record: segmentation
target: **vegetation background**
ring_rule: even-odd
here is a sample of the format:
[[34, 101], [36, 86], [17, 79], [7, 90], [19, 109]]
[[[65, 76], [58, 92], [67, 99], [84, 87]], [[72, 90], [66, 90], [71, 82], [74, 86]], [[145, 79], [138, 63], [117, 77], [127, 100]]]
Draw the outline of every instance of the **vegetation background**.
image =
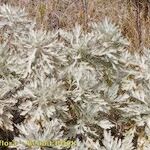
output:
[[88, 30], [88, 23], [93, 21], [98, 22], [102, 20], [107, 16], [109, 18], [118, 25], [119, 25], [121, 29], [123, 34], [131, 43], [129, 50], [133, 51], [137, 50], [141, 51], [143, 47], [150, 47], [150, 36], [149, 38], [150, 32], [150, 0], [0, 0], [0, 4], [4, 3], [7, 4], [16, 5], [21, 7], [25, 7], [30, 14], [32, 18], [36, 17], [38, 24], [39, 29], [41, 26], [48, 30], [51, 30], [59, 28], [71, 29], [76, 22], [84, 26], [85, 30]]

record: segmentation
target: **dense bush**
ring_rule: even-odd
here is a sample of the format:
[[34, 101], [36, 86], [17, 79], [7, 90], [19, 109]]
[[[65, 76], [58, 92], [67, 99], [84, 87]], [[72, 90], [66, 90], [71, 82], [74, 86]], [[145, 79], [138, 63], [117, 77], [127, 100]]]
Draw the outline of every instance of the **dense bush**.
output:
[[[1, 36], [0, 53], [0, 126], [3, 134], [12, 133], [12, 140], [17, 141], [16, 149], [20, 150], [27, 149], [48, 149], [93, 150], [131, 150], [135, 149], [140, 150], [148, 150], [150, 146], [149, 138], [150, 134], [150, 102], [149, 98], [150, 78], [149, 74], [150, 70], [150, 53], [148, 49], [144, 49], [143, 54], [139, 55], [138, 53], [130, 54], [127, 50], [129, 43], [122, 35], [118, 27], [110, 22], [107, 18], [102, 23], [90, 23], [91, 30], [87, 33], [82, 30], [82, 27], [76, 24], [75, 28], [70, 31], [66, 31], [62, 30], [47, 32], [42, 29], [37, 29], [35, 21], [29, 19], [24, 10], [6, 5], [0, 6], [0, 32]], [[76, 145], [69, 148], [64, 148], [60, 146], [44, 147], [32, 146], [31, 148], [26, 142], [29, 140], [45, 141], [50, 140], [69, 140], [76, 141]]]

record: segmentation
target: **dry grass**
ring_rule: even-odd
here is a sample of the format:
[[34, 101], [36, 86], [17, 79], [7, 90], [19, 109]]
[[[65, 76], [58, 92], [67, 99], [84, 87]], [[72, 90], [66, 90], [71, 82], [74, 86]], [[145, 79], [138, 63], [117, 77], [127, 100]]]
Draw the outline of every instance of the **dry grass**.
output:
[[[38, 23], [38, 27], [43, 27], [47, 30], [51, 30], [61, 28], [70, 29], [77, 22], [82, 25], [86, 29], [88, 29], [88, 23], [92, 21], [96, 21], [97, 22], [103, 20], [107, 16], [121, 28], [123, 35], [125, 35], [132, 44], [128, 49], [132, 51], [136, 50], [140, 51], [144, 46], [150, 48], [150, 4], [148, 4], [147, 0], [91, 0], [0, 0], [0, 3], [8, 3], [12, 5], [18, 5], [21, 7], [25, 6], [31, 17], [35, 17]], [[137, 9], [136, 4], [139, 1], [139, 9]], [[137, 16], [137, 12], [139, 13]]]

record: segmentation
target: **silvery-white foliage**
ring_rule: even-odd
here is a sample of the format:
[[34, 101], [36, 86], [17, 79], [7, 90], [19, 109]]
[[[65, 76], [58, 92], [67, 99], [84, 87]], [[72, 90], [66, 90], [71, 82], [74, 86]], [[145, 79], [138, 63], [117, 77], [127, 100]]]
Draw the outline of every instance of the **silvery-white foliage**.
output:
[[123, 140], [116, 138], [115, 139], [112, 135], [111, 137], [111, 132], [109, 129], [108, 133], [105, 129], [104, 131], [104, 135], [103, 144], [105, 148], [105, 150], [132, 150], [134, 149], [132, 141], [134, 136], [135, 129], [130, 130], [132, 131], [128, 131], [128, 134], [127, 132]]
[[1, 20], [0, 25], [0, 29], [2, 28], [6, 28], [6, 32], [4, 33], [5, 35], [8, 34], [15, 34], [13, 35], [21, 34], [21, 32], [26, 31], [30, 29], [34, 28], [35, 24], [36, 23], [32, 20], [28, 18], [28, 14], [24, 11], [26, 10], [21, 8], [16, 7], [12, 7], [9, 5], [1, 5], [0, 8], [0, 18]]
[[16, 78], [14, 78], [9, 69], [8, 66], [7, 61], [6, 63], [8, 56], [8, 50], [7, 41], [1, 44], [0, 45], [0, 127], [4, 129], [13, 131], [13, 124], [11, 120], [12, 120], [13, 116], [10, 112], [11, 109], [16, 103], [17, 102], [16, 99], [10, 96], [20, 85], [20, 83], [18, 79]]
[[71, 148], [71, 150], [77, 150], [81, 149], [84, 150], [88, 150], [89, 149], [88, 146], [87, 147], [85, 143], [80, 141], [80, 140], [77, 139], [76, 144], [77, 142], [76, 146]]
[[[21, 111], [21, 115], [25, 115], [27, 117], [31, 117], [31, 120], [35, 121], [38, 120], [45, 120], [46, 118], [50, 118], [58, 114], [57, 113], [57, 112], [61, 113], [62, 116], [65, 110], [66, 112], [68, 109], [66, 103], [66, 96], [65, 98], [66, 93], [63, 82], [59, 82], [55, 79], [53, 78], [51, 79], [45, 79], [42, 83], [42, 80], [39, 85], [37, 82], [33, 82], [27, 85], [24, 89], [24, 90], [18, 92], [18, 95], [14, 98], [19, 99], [23, 99], [23, 100], [20, 105], [19, 108]], [[26, 99], [26, 100], [24, 99], [25, 97]]]
[[134, 135], [135, 129], [131, 129], [133, 130], [129, 130], [125, 135], [123, 140], [116, 138], [112, 136], [111, 137], [111, 133], [110, 129], [109, 131], [104, 130], [104, 138], [102, 140], [103, 146], [101, 146], [98, 140], [94, 141], [91, 138], [87, 137], [85, 141], [82, 142], [78, 140], [76, 142], [77, 146], [72, 148], [71, 150], [77, 150], [81, 149], [86, 150], [92, 149], [93, 150], [134, 150], [133, 144], [132, 142]]
[[1, 77], [0, 82], [0, 127], [8, 130], [13, 130], [13, 128], [12, 124], [13, 124], [11, 120], [13, 117], [13, 116], [10, 112], [11, 108], [16, 104], [17, 100], [15, 98], [11, 97], [9, 99], [9, 95], [16, 90], [16, 88], [20, 85], [18, 80], [10, 77], [6, 77], [2, 79]]
[[[63, 46], [62, 44], [57, 42], [57, 36], [58, 36], [57, 32], [55, 33], [50, 32], [46, 33], [46, 31], [40, 30], [37, 31], [31, 30], [30, 31], [27, 35], [22, 34], [21, 37], [19, 34], [15, 42], [15, 46], [17, 46], [19, 51], [20, 52], [16, 54], [16, 59], [11, 59], [11, 70], [23, 75], [23, 77], [27, 77], [28, 76], [31, 78], [35, 78], [35, 80], [44, 76], [56, 76], [56, 69], [60, 70], [60, 67], [64, 66], [66, 62], [65, 56], [61, 51], [61, 50]], [[16, 68], [16, 64], [19, 68], [20, 69], [15, 70]]]
[[[150, 130], [149, 126], [150, 125], [146, 126], [145, 130], [146, 136], [145, 137], [141, 136], [139, 137], [137, 142], [138, 146], [137, 150], [142, 150], [140, 149], [147, 150], [148, 150], [150, 146]], [[149, 121], [149, 120], [150, 119], [146, 120]]]
[[[129, 44], [127, 40], [122, 35], [118, 27], [106, 18], [102, 23], [91, 23], [91, 28], [88, 33], [84, 31], [80, 25], [76, 24], [72, 30], [68, 31], [61, 29], [57, 31], [46, 31], [43, 29], [36, 29], [36, 23], [30, 19], [24, 9], [19, 8], [6, 5], [0, 6], [0, 33], [2, 36], [2, 40], [0, 44], [0, 126], [2, 130], [9, 130], [13, 131], [14, 127], [17, 128], [14, 132], [14, 140], [18, 141], [17, 150], [30, 149], [24, 142], [27, 140], [70, 139], [76, 141], [76, 146], [67, 149], [74, 150], [131, 150], [135, 149], [140, 150], [141, 146], [145, 150], [149, 149], [150, 123], [150, 50], [146, 49], [143, 50], [143, 55], [136, 53], [132, 54], [128, 52], [126, 48]], [[43, 147], [37, 146], [31, 149], [44, 149], [54, 150], [61, 149], [61, 146], [53, 147]], [[25, 119], [18, 123], [13, 121], [16, 112]], [[144, 134], [134, 132], [140, 127], [142, 127]], [[137, 146], [133, 142], [136, 134]], [[15, 134], [16, 130], [18, 130], [18, 135]], [[130, 126], [127, 124], [133, 124]]]
[[[63, 131], [61, 131], [61, 129], [64, 125], [61, 120], [56, 119], [49, 121], [45, 122], [45, 126], [41, 126], [41, 124], [37, 122], [32, 122], [32, 121], [21, 124], [16, 126], [19, 130], [20, 131], [20, 135], [19, 136], [14, 138], [14, 140], [16, 143], [15, 147], [18, 149], [26, 150], [27, 149], [37, 150], [40, 146], [42, 150], [43, 147], [45, 147], [45, 150], [48, 149], [47, 146], [48, 145], [44, 146], [44, 142], [47, 142], [53, 140], [57, 140], [62, 139], [63, 135]], [[62, 147], [58, 146], [55, 146], [55, 147], [60, 149]], [[35, 142], [35, 146], [34, 143], [32, 146], [32, 142]], [[50, 148], [52, 146], [49, 146], [49, 150]], [[64, 137], [63, 139], [65, 140]], [[40, 144], [41, 141], [41, 146]]]
[[[14, 130], [12, 121], [11, 121], [13, 117], [13, 115], [9, 112], [10, 106], [10, 102], [8, 102], [10, 101], [6, 102], [2, 100], [0, 100], [1, 105], [0, 108], [1, 109], [0, 112], [0, 127], [4, 129], [4, 130], [8, 130], [13, 131]], [[7, 107], [8, 105], [9, 103], [9, 107]], [[12, 104], [11, 106], [13, 106]]]
[[82, 142], [77, 139], [76, 144], [76, 146], [71, 148], [71, 150], [78, 150], [82, 149], [83, 150], [90, 150], [88, 149], [97, 150], [106, 150], [102, 147], [101, 147], [98, 140], [96, 142], [92, 140], [92, 139], [87, 137], [86, 141], [84, 141]]
[[97, 123], [101, 128], [105, 129], [109, 129], [115, 126], [115, 125], [108, 120], [104, 119], [105, 120], [101, 120], [101, 121]]

